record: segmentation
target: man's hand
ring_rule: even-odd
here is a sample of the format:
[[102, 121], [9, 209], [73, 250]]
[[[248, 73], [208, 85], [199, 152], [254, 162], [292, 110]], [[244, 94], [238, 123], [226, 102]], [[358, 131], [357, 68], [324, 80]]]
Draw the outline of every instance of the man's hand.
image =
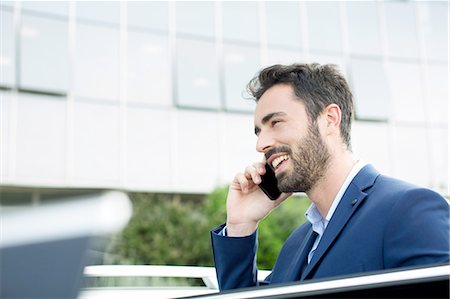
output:
[[231, 184], [229, 190], [227, 200], [227, 232], [228, 236], [247, 236], [252, 234], [257, 228], [259, 222], [265, 217], [275, 208], [293, 193], [282, 193], [277, 200], [270, 200], [258, 186], [261, 182], [261, 176], [265, 174], [265, 162], [258, 162], [246, 168], [244, 173], [238, 173]]

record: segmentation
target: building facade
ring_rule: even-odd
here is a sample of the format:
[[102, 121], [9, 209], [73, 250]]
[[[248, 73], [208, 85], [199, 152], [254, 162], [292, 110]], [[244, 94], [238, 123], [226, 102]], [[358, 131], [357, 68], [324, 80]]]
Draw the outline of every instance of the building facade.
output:
[[0, 79], [1, 126], [0, 135], [1, 164], [0, 177], [2, 205], [38, 203], [46, 199], [43, 190], [109, 188], [131, 191], [177, 193], [206, 193], [231, 181], [235, 173], [262, 156], [255, 151], [256, 138], [253, 133], [253, 103], [244, 92], [246, 84], [260, 68], [276, 63], [315, 62], [337, 64], [348, 80], [355, 96], [356, 120], [353, 127], [353, 149], [356, 155], [371, 163], [383, 173], [429, 187], [449, 196], [448, 148], [448, 2], [379, 1], [350, 2], [258, 1], [155, 1], [117, 2], [57, 1], [0, 1], [1, 28]]

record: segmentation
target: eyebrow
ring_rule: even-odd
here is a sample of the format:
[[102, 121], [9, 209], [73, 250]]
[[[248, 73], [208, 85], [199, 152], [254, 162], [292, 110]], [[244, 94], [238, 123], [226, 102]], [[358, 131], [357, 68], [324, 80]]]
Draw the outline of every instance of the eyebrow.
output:
[[[262, 118], [261, 122], [263, 125], [269, 122], [273, 117], [282, 116], [288, 115], [284, 112], [273, 112], [268, 114]], [[261, 130], [258, 126], [255, 126], [254, 131], [255, 135], [258, 135]]]

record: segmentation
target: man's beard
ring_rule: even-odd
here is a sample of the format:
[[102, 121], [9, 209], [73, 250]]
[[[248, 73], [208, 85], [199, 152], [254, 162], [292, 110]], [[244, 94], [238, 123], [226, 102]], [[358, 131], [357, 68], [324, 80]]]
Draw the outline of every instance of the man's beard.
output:
[[317, 124], [314, 123], [309, 126], [308, 135], [300, 140], [295, 150], [289, 150], [290, 158], [293, 165], [293, 172], [285, 171], [277, 176], [279, 189], [283, 192], [307, 192], [313, 188], [316, 183], [322, 179], [328, 167], [330, 158], [330, 154], [324, 142], [321, 137]]

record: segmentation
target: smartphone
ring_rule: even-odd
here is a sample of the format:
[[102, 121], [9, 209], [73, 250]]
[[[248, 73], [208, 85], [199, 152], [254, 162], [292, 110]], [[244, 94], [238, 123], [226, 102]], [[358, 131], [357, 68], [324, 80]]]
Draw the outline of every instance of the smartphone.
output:
[[278, 188], [278, 183], [274, 172], [272, 168], [267, 164], [265, 165], [266, 173], [262, 176], [261, 177], [262, 181], [259, 185], [259, 186], [264, 193], [272, 200], [276, 200], [281, 194], [281, 192]]

